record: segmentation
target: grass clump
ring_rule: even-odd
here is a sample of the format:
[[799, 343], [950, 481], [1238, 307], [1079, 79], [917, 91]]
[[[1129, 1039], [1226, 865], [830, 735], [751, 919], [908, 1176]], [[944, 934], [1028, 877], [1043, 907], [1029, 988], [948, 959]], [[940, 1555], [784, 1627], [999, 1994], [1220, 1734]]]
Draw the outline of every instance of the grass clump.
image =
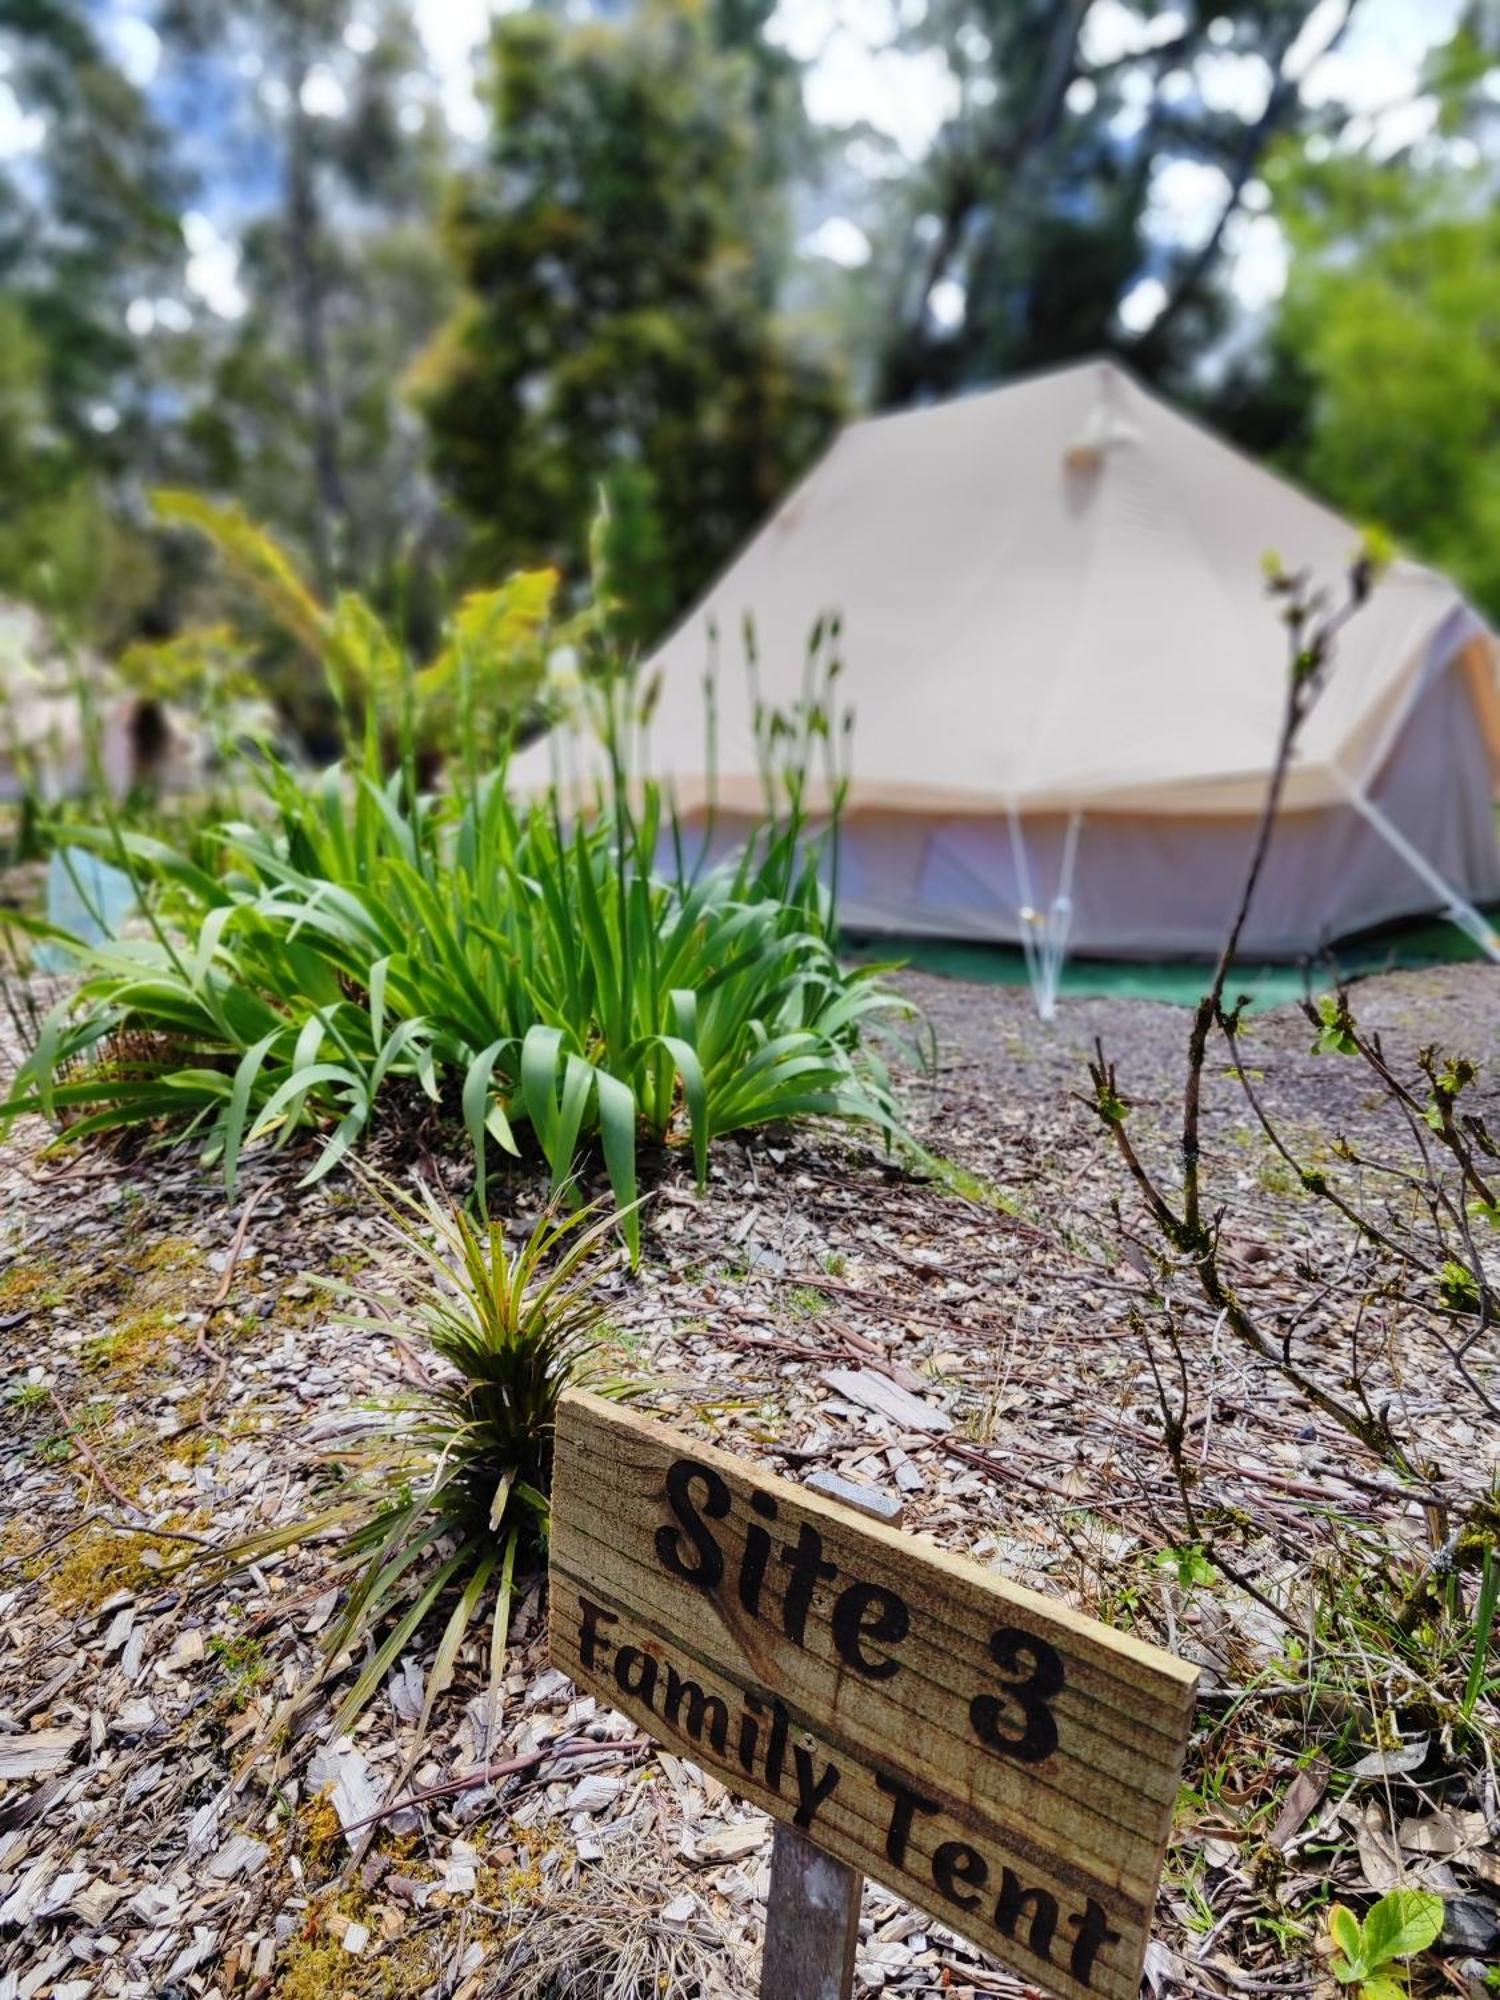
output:
[[[371, 1281], [333, 1288], [374, 1315], [384, 1333], [435, 1364], [430, 1386], [383, 1412], [383, 1422], [351, 1464], [343, 1453], [340, 1484], [326, 1507], [292, 1525], [233, 1547], [219, 1561], [249, 1562], [317, 1536], [333, 1535], [348, 1594], [326, 1637], [320, 1680], [349, 1652], [365, 1647], [366, 1661], [334, 1718], [335, 1735], [351, 1727], [427, 1619], [444, 1607], [448, 1614], [428, 1681], [411, 1757], [419, 1751], [435, 1700], [451, 1681], [465, 1637], [487, 1605], [491, 1693], [503, 1668], [515, 1569], [545, 1538], [557, 1402], [575, 1380], [609, 1391], [590, 1359], [603, 1316], [590, 1295], [591, 1266], [618, 1221], [597, 1203], [565, 1214], [555, 1204], [545, 1209], [517, 1250], [508, 1248], [504, 1226], [443, 1205], [425, 1188], [417, 1197], [374, 1181], [382, 1207]], [[368, 1330], [369, 1318], [351, 1315], [351, 1323]]]
[[213, 1635], [207, 1642], [206, 1651], [223, 1673], [231, 1701], [237, 1706], [243, 1705], [266, 1686], [274, 1675], [274, 1663], [258, 1639], [250, 1632]]

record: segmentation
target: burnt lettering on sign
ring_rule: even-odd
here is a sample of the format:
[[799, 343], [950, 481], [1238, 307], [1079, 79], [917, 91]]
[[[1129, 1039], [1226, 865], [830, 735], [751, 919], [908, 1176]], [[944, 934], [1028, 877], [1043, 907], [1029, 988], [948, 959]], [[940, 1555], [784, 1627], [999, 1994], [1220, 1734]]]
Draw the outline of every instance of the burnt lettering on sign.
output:
[[613, 1405], [573, 1392], [562, 1402], [552, 1520], [553, 1658], [668, 1746], [700, 1763], [838, 1858], [888, 1883], [1038, 1984], [1077, 2000], [1134, 2000], [1192, 1706], [1193, 1670], [997, 1576]]
[[[903, 1597], [886, 1585], [855, 1577], [844, 1580], [836, 1564], [825, 1559], [823, 1536], [812, 1522], [800, 1522], [795, 1539], [776, 1544], [763, 1523], [779, 1519], [776, 1499], [758, 1487], [748, 1495], [748, 1509], [757, 1517], [744, 1524], [742, 1552], [734, 1583], [736, 1601], [754, 1618], [771, 1621], [798, 1647], [807, 1644], [807, 1622], [819, 1583], [829, 1584], [832, 1593], [829, 1620], [833, 1649], [844, 1665], [869, 1680], [890, 1680], [901, 1671], [900, 1644], [911, 1631], [911, 1610]], [[1067, 1684], [1062, 1656], [1043, 1638], [1013, 1627], [996, 1628], [989, 1641], [989, 1654], [1003, 1675], [1001, 1693], [978, 1691], [968, 1707], [973, 1736], [987, 1749], [1029, 1763], [1044, 1761], [1058, 1749], [1058, 1726], [1051, 1705]], [[725, 1579], [727, 1558], [711, 1523], [733, 1524], [733, 1497], [724, 1479], [711, 1467], [686, 1456], [669, 1465], [663, 1493], [675, 1523], [661, 1526], [653, 1537], [657, 1558], [668, 1573], [709, 1594]]]

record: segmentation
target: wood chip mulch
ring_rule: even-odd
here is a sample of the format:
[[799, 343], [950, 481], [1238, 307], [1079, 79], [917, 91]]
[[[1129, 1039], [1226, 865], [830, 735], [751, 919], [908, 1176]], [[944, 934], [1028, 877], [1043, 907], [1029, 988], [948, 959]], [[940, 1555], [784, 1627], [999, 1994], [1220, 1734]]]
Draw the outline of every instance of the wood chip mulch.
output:
[[[313, 1279], [358, 1274], [373, 1225], [352, 1183], [297, 1190], [298, 1160], [252, 1161], [234, 1199], [188, 1155], [41, 1157], [35, 1125], [0, 1152], [0, 1383], [4, 1495], [0, 1545], [0, 2000], [188, 2000], [188, 1996], [734, 1997], [754, 1994], [770, 1850], [767, 1824], [696, 1767], [648, 1745], [546, 1665], [539, 1582], [521, 1591], [498, 1726], [490, 1727], [480, 1636], [443, 1699], [405, 1805], [388, 1794], [407, 1757], [436, 1633], [425, 1631], [351, 1737], [331, 1738], [332, 1704], [320, 1700], [289, 1747], [271, 1748], [265, 1725], [309, 1674], [338, 1599], [315, 1540], [210, 1587], [184, 1558], [309, 1511], [335, 1458], [407, 1384], [409, 1360], [380, 1330], [339, 1325]], [[1287, 1636], [1255, 1596], [1184, 1568], [1180, 1511], [1151, 1370], [1128, 1316], [1147, 1294], [1114, 1215], [1129, 1195], [1079, 1090], [1096, 1034], [1117, 1060], [1147, 1149], [1165, 1161], [1189, 1017], [1151, 1002], [1067, 1001], [1044, 1028], [1024, 992], [907, 977], [938, 1034], [938, 1072], [901, 1082], [915, 1135], [953, 1166], [940, 1179], [906, 1171], [857, 1138], [821, 1131], [720, 1143], [703, 1197], [677, 1157], [656, 1163], [640, 1271], [615, 1260], [601, 1277], [612, 1353], [663, 1417], [798, 1477], [819, 1466], [901, 1495], [906, 1526], [1176, 1649], [1202, 1666], [1204, 1701], [1146, 1974], [1154, 1995], [1331, 1993], [1320, 1908], [1401, 1882], [1437, 1887], [1455, 1912], [1441, 1949], [1455, 1991], [1500, 1955], [1500, 1805], [1493, 1754], [1370, 1740], [1278, 1706], [1273, 1672]], [[1391, 1482], [1199, 1316], [1190, 1315], [1200, 1504], [1242, 1520], [1241, 1559], [1262, 1590], [1301, 1616], [1339, 1552], [1370, 1562], [1420, 1554], [1425, 1526]], [[1307, 1305], [1348, 1242], [1279, 1176], [1230, 1081], [1214, 1076], [1206, 1128], [1209, 1168], [1238, 1275], [1270, 1313], [1302, 1314], [1297, 1339], [1342, 1367], [1338, 1304]], [[867, 1887], [856, 1985], [861, 1995], [1019, 1995], [1026, 1989], [896, 1897]], [[1355, 1066], [1310, 1054], [1308, 1025], [1289, 1009], [1256, 1024], [1248, 1041], [1268, 1103], [1300, 1133], [1377, 1135], [1383, 1114]], [[1489, 1061], [1487, 1109], [1496, 1107], [1494, 973], [1452, 967], [1368, 981], [1357, 1010], [1405, 1052], [1435, 1038]], [[1374, 1362], [1380, 1385], [1456, 1481], [1478, 1492], [1500, 1470], [1500, 1442], [1412, 1336]], [[538, 1186], [521, 1180], [493, 1197], [529, 1218]], [[464, 1185], [460, 1151], [426, 1167]], [[1500, 1380], [1500, 1351], [1475, 1361]]]

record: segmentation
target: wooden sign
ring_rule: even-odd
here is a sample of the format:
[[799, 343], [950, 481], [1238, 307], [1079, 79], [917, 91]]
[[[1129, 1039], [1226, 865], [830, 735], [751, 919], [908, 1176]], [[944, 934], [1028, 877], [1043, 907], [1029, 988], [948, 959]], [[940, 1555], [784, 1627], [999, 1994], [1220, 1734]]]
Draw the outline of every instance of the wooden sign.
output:
[[833, 1856], [899, 1892], [1033, 1982], [1062, 1995], [1135, 2000], [1191, 1713], [1196, 1671], [1175, 1658], [942, 1550], [598, 1397], [571, 1391], [560, 1406], [550, 1535], [552, 1660], [667, 1747], [688, 1757]]

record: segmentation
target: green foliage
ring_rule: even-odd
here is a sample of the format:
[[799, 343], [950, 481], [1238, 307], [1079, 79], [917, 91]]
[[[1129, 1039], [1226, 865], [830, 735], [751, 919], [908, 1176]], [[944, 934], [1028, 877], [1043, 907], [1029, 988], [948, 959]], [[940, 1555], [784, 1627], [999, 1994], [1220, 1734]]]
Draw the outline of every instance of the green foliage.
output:
[[1404, 1979], [1392, 1969], [1396, 1962], [1427, 1949], [1439, 1937], [1443, 1922], [1443, 1901], [1440, 1896], [1419, 1890], [1397, 1889], [1384, 1894], [1361, 1922], [1344, 1904], [1333, 1904], [1328, 1915], [1329, 1932], [1339, 1952], [1331, 1967], [1339, 1983], [1357, 1987], [1362, 2000], [1403, 2000], [1407, 1990]]
[[1482, 1552], [1479, 1588], [1473, 1621], [1471, 1665], [1460, 1707], [1465, 1724], [1471, 1721], [1483, 1696], [1500, 1693], [1500, 1674], [1491, 1676], [1490, 1652], [1500, 1615], [1500, 1557], [1493, 1546], [1486, 1546]]
[[[519, 572], [494, 589], [474, 592], [459, 601], [446, 625], [441, 649], [425, 667], [413, 669], [399, 637], [359, 592], [339, 592], [330, 611], [318, 601], [288, 547], [236, 505], [215, 503], [195, 493], [161, 490], [153, 496], [159, 520], [194, 531], [210, 543], [230, 575], [323, 679], [351, 742], [363, 736], [390, 762], [403, 735], [419, 757], [462, 753], [470, 776], [506, 754], [518, 728], [538, 708], [548, 650], [566, 642], [573, 626], [552, 621], [559, 577], [554, 570]], [[194, 637], [186, 633], [166, 647], [130, 649], [121, 666], [142, 660], [149, 669], [208, 679], [230, 628], [214, 627]]]
[[1341, 990], [1337, 994], [1321, 996], [1316, 1003], [1320, 1026], [1313, 1044], [1313, 1052], [1349, 1055], [1358, 1055], [1360, 1051], [1355, 1026], [1350, 1012], [1347, 993]]
[[1477, 1313], [1480, 1305], [1480, 1286], [1469, 1267], [1456, 1259], [1447, 1259], [1438, 1271], [1438, 1291], [1443, 1304], [1452, 1311], [1460, 1313]]
[[1454, 575], [1494, 616], [1500, 608], [1500, 471], [1487, 441], [1500, 414], [1500, 338], [1490, 306], [1500, 282], [1500, 220], [1488, 196], [1485, 166], [1465, 174], [1449, 167], [1420, 169], [1409, 158], [1338, 154], [1317, 163], [1285, 153], [1271, 182], [1296, 254], [1273, 336], [1277, 365], [1296, 371], [1307, 384], [1308, 425], [1285, 454], [1292, 470], [1347, 512], [1382, 524], [1413, 551]]
[[124, 835], [128, 853], [157, 893], [164, 934], [80, 952], [81, 986], [54, 1010], [4, 1109], [54, 1117], [71, 1143], [103, 1131], [149, 1127], [199, 1139], [232, 1184], [244, 1146], [333, 1124], [307, 1179], [320, 1179], [410, 1087], [463, 1116], [484, 1195], [486, 1136], [513, 1154], [527, 1128], [561, 1187], [582, 1144], [597, 1137], [618, 1199], [634, 1199], [638, 1134], [663, 1142], [685, 1126], [702, 1179], [713, 1137], [809, 1113], [868, 1121], [893, 1134], [898, 1118], [881, 1080], [857, 1059], [859, 1027], [894, 1004], [863, 971], [845, 975], [828, 943], [817, 880], [795, 875], [783, 845], [687, 884], [652, 875], [660, 801], [630, 828], [622, 872], [611, 824], [601, 818], [566, 831], [545, 806], [516, 809], [495, 773], [455, 809], [400, 805], [400, 782], [331, 774], [311, 797], [276, 774], [280, 826], [221, 828], [222, 873], [210, 877], [182, 854], [145, 836]]
[[611, 487], [616, 534], [630, 549], [631, 637], [648, 638], [714, 574], [828, 435], [838, 404], [830, 376], [777, 325], [760, 226], [765, 199], [749, 69], [716, 49], [712, 19], [685, 0], [658, 0], [619, 21], [572, 26], [540, 10], [500, 19], [492, 42], [494, 131], [487, 164], [460, 184], [448, 231], [467, 296], [412, 378], [430, 429], [436, 473], [476, 528], [472, 563], [490, 575], [544, 558], [580, 575], [601, 482]]
[[1185, 1544], [1162, 1550], [1156, 1559], [1157, 1567], [1171, 1574], [1183, 1591], [1211, 1587], [1218, 1581], [1219, 1573], [1199, 1545]]
[[449, 621], [443, 647], [434, 660], [415, 677], [415, 688], [424, 742], [449, 754], [462, 754], [470, 771], [497, 761], [508, 748], [520, 722], [536, 712], [542, 699], [548, 653], [566, 640], [567, 628], [560, 630], [552, 623], [560, 578], [554, 569], [519, 572], [496, 589], [476, 592], [461, 600]]

